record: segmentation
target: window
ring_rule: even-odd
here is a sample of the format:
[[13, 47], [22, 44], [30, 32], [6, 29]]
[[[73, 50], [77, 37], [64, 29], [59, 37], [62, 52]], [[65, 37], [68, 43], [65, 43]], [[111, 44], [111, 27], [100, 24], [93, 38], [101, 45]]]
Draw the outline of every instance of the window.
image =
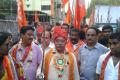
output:
[[41, 8], [41, 10], [50, 10], [50, 5], [42, 5]]
[[57, 8], [61, 8], [61, 4], [57, 4]]

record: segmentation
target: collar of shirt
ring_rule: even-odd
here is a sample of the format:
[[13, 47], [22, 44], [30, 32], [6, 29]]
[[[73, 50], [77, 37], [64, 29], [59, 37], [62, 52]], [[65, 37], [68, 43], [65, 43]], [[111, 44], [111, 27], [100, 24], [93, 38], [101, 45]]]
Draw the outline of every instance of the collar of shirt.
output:
[[75, 50], [78, 46], [78, 42], [77, 44], [74, 44], [73, 47]]
[[93, 48], [89, 47], [86, 43], [84, 47], [85, 48], [90, 50], [95, 49], [99, 49], [99, 46], [97, 42]]

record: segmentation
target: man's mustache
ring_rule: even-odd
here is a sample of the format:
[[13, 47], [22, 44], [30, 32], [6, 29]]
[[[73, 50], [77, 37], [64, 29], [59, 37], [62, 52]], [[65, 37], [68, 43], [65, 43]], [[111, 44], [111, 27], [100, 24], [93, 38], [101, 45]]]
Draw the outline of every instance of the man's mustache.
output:
[[86, 40], [93, 41], [92, 39], [88, 39]]

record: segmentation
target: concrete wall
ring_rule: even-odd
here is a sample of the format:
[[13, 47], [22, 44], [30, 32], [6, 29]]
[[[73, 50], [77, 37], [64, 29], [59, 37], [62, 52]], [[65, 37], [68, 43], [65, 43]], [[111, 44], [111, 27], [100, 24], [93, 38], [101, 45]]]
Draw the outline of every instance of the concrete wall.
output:
[[0, 20], [0, 32], [8, 32], [12, 34], [13, 40], [15, 43], [18, 39], [19, 40], [18, 27], [17, 22], [12, 20]]

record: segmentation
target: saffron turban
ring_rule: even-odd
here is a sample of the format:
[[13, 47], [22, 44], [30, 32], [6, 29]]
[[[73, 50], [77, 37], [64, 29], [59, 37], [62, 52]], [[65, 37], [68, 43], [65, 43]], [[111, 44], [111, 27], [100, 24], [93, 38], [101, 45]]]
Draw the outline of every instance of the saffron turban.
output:
[[68, 35], [65, 29], [63, 29], [60, 25], [59, 27], [55, 27], [53, 33], [53, 38], [54, 40], [59, 37], [62, 37], [67, 40], [67, 37]]

